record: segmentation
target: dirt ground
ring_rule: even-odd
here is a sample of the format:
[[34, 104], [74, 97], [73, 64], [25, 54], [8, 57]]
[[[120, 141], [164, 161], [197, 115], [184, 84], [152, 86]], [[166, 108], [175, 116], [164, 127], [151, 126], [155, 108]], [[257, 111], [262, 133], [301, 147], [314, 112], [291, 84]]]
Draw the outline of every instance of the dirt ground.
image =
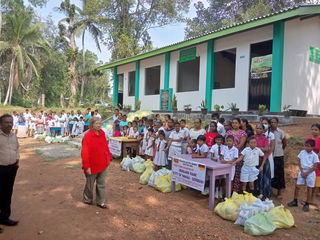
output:
[[[12, 218], [21, 221], [17, 227], [4, 227], [4, 232], [0, 235], [0, 239], [7, 240], [32, 240], [43, 239], [47, 240], [82, 239], [94, 240], [99, 239], [209, 239], [261, 239], [249, 236], [244, 233], [242, 228], [220, 218], [208, 209], [208, 199], [198, 192], [189, 189], [176, 193], [163, 194], [150, 187], [138, 184], [139, 175], [131, 172], [123, 172], [119, 166], [120, 160], [115, 160], [111, 163], [106, 180], [107, 190], [107, 202], [110, 208], [109, 210], [103, 210], [94, 206], [85, 205], [81, 201], [85, 178], [80, 168], [80, 157], [63, 159], [59, 158], [47, 158], [41, 155], [37, 155], [33, 148], [44, 144], [30, 139], [21, 140], [21, 162], [15, 185], [12, 207]], [[273, 235], [264, 237], [262, 239], [320, 239], [319, 225], [320, 221], [320, 213], [313, 208], [309, 213], [304, 213], [301, 209], [302, 205], [298, 208], [291, 209], [295, 218], [296, 226], [288, 230], [277, 230]], [[295, 168], [296, 156], [300, 148], [293, 144], [287, 151], [287, 158], [286, 165], [288, 185], [282, 203], [286, 204], [292, 197], [294, 182], [292, 175]], [[302, 139], [309, 134], [309, 123], [282, 128], [292, 136], [298, 136]], [[277, 205], [282, 204], [277, 200], [273, 200]], [[319, 198], [315, 201], [319, 203]]]

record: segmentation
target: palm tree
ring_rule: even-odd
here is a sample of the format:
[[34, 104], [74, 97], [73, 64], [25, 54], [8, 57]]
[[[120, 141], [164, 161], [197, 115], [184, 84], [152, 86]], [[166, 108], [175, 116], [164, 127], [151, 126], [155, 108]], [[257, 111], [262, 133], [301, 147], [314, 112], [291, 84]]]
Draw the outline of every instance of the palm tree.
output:
[[87, 0], [83, 0], [83, 5], [82, 9], [80, 13], [81, 19], [78, 21], [77, 26], [77, 34], [80, 35], [81, 33], [82, 45], [82, 64], [83, 62], [82, 69], [81, 86], [80, 99], [80, 103], [83, 101], [84, 87], [86, 79], [86, 72], [85, 74], [86, 69], [85, 48], [85, 35], [87, 31], [91, 34], [91, 36], [95, 42], [96, 44], [97, 49], [101, 52], [100, 44], [99, 41], [101, 41], [103, 37], [103, 33], [100, 29], [100, 24], [104, 22], [105, 20], [106, 19], [100, 16], [95, 12], [90, 11], [86, 11], [87, 4]]
[[0, 54], [11, 57], [10, 71], [7, 91], [4, 105], [11, 103], [14, 88], [16, 90], [20, 85], [24, 88], [22, 81], [24, 77], [24, 71], [31, 68], [35, 75], [39, 78], [38, 67], [38, 59], [36, 54], [40, 51], [46, 50], [48, 45], [42, 37], [41, 32], [42, 24], [32, 24], [32, 14], [30, 11], [23, 9], [17, 9], [14, 11], [6, 15], [5, 24], [3, 28], [4, 36], [5, 36], [4, 41], [0, 41]]

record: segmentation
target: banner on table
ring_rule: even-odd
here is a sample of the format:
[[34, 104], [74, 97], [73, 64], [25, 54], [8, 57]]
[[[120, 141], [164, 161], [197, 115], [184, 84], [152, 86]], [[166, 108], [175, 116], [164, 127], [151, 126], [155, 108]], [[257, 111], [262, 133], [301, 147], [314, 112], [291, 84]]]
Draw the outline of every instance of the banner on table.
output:
[[110, 151], [112, 154], [113, 155], [117, 156], [121, 156], [122, 148], [122, 141], [118, 139], [114, 138], [110, 138], [108, 143]]
[[204, 190], [206, 173], [206, 166], [202, 164], [195, 162], [190, 161], [176, 158], [173, 158], [172, 165], [172, 174], [173, 172], [172, 181], [173, 181], [177, 182], [197, 190], [202, 191]]

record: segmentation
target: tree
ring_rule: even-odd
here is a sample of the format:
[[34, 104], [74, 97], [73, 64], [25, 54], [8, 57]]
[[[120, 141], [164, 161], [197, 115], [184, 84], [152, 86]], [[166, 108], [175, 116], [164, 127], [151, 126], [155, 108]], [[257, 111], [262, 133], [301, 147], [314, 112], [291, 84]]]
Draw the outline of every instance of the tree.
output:
[[105, 30], [107, 33], [107, 38], [106, 40], [110, 49], [112, 49], [112, 60], [128, 57], [151, 49], [152, 45], [151, 38], [148, 31], [152, 28], [161, 27], [176, 21], [182, 20], [182, 15], [188, 11], [191, 0], [139, 0], [135, 1], [131, 0], [109, 0], [109, 3], [103, 5], [102, 2], [106, 3], [106, 0], [93, 0], [96, 9], [100, 9], [100, 13], [106, 20]]
[[68, 45], [67, 55], [69, 64], [68, 69], [70, 88], [70, 101], [69, 103], [71, 107], [74, 107], [76, 98], [78, 81], [77, 78], [76, 64], [78, 49], [77, 51], [76, 41], [77, 21], [79, 16], [78, 11], [79, 13], [79, 8], [74, 5], [76, 4], [71, 4], [69, 0], [64, 0], [60, 5], [59, 11], [64, 13], [66, 16], [66, 18], [62, 19], [59, 24], [60, 35], [63, 42]]
[[303, 2], [310, 2], [312, 1], [298, 0], [245, 0], [241, 1], [231, 0], [209, 0], [209, 5], [207, 9], [201, 1], [195, 3], [196, 13], [196, 17], [187, 20], [187, 26], [185, 29], [185, 38], [189, 38], [198, 36], [208, 32], [214, 31], [222, 27], [222, 26], [240, 22], [265, 15], [278, 10], [288, 7], [292, 6], [295, 4]]
[[[47, 50], [48, 45], [41, 36], [41, 29], [42, 25], [38, 23], [33, 25], [32, 20], [32, 13], [29, 9], [19, 8], [9, 14], [6, 14], [5, 19], [6, 22], [4, 26], [4, 40], [0, 41], [0, 54], [3, 55], [10, 56], [10, 71], [6, 96], [4, 103], [4, 105], [11, 104], [13, 90], [16, 90], [20, 86], [27, 91], [31, 81], [33, 72], [38, 78], [38, 58], [37, 53], [42, 52]], [[23, 80], [27, 80], [28, 85], [24, 85]], [[25, 79], [25, 72], [30, 76]]]
[[88, 31], [95, 42], [98, 49], [101, 53], [100, 42], [103, 38], [103, 34], [101, 30], [100, 29], [101, 25], [104, 21], [104, 18], [100, 17], [95, 10], [93, 10], [90, 4], [92, 4], [92, 1], [89, 1], [83, 0], [83, 7], [80, 13], [80, 19], [77, 24], [77, 32], [83, 36], [81, 36], [82, 44], [82, 61], [83, 67], [82, 65], [81, 79], [80, 100], [80, 104], [83, 100], [84, 88], [86, 80], [86, 76], [85, 71], [86, 71], [85, 42], [85, 33]]

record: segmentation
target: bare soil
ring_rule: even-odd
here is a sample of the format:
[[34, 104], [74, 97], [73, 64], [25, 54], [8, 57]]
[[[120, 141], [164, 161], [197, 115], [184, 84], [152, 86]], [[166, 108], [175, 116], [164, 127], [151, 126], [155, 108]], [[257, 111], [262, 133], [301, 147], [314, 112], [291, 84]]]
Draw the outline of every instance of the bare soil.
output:
[[[45, 144], [29, 139], [25, 139], [21, 141], [21, 162], [15, 185], [12, 207], [12, 218], [20, 220], [18, 227], [4, 227], [4, 232], [0, 235], [0, 239], [7, 240], [32, 240], [43, 239], [47, 240], [82, 239], [173, 239], [258, 239], [244, 234], [242, 228], [220, 218], [208, 209], [208, 199], [196, 191], [188, 189], [181, 192], [165, 194], [161, 193], [150, 187], [139, 184], [139, 175], [131, 172], [125, 172], [120, 169], [119, 160], [115, 160], [111, 163], [106, 180], [107, 190], [107, 202], [110, 208], [109, 210], [103, 210], [95, 206], [89, 206], [82, 203], [82, 195], [85, 179], [80, 166], [80, 157], [66, 158], [47, 158], [36, 154], [33, 147]], [[290, 209], [295, 217], [296, 227], [285, 230], [277, 230], [273, 235], [264, 237], [262, 239], [320, 239], [319, 225], [320, 221], [320, 213], [313, 207], [309, 213], [303, 213], [301, 207]], [[296, 156], [300, 148], [298, 144], [288, 147], [286, 154], [286, 168], [288, 184], [283, 201], [273, 200], [277, 204], [285, 204], [292, 199], [294, 184], [293, 176], [296, 168]], [[291, 135], [298, 136], [302, 139], [308, 136], [310, 125], [300, 124], [294, 126], [282, 128]], [[59, 150], [59, 145], [57, 145], [57, 153]], [[315, 203], [320, 203], [318, 198]], [[301, 199], [305, 196], [303, 192]]]

